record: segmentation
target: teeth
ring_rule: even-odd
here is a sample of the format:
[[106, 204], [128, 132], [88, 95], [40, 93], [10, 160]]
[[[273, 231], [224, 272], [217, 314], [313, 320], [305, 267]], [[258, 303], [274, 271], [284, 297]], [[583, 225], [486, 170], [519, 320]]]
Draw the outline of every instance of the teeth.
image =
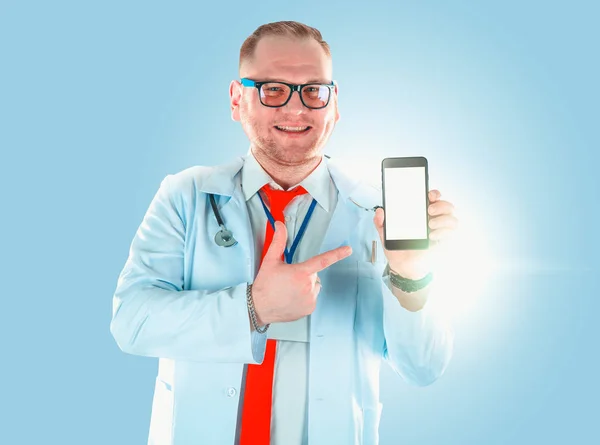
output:
[[297, 127], [281, 126], [277, 126], [278, 129], [286, 131], [291, 131], [298, 132], [306, 130], [309, 127]]

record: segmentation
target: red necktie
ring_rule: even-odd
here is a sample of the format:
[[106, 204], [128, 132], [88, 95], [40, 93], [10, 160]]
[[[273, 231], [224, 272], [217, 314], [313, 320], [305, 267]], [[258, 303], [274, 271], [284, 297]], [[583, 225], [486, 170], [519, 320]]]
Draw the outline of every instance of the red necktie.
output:
[[[270, 434], [273, 380], [276, 348], [276, 340], [268, 339], [263, 364], [249, 364], [247, 368], [246, 383], [244, 393], [240, 445], [270, 445]], [[274, 190], [267, 184], [261, 189], [269, 199], [268, 205], [274, 220], [284, 222], [284, 209], [294, 197], [308, 192], [300, 186], [291, 191]], [[265, 240], [261, 257], [261, 264], [273, 238], [274, 232], [270, 223], [267, 219]]]

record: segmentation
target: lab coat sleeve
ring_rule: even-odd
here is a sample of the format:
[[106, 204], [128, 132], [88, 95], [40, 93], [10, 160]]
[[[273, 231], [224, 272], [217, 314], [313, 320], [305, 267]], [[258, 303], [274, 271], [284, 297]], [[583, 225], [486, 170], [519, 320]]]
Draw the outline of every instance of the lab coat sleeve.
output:
[[440, 291], [435, 280], [430, 284], [431, 288], [428, 301], [421, 310], [412, 312], [404, 308], [392, 292], [388, 274], [382, 276], [384, 345], [383, 356], [395, 372], [410, 384], [418, 386], [426, 386], [437, 380], [445, 371], [453, 354], [454, 334], [450, 324], [450, 320], [437, 309], [435, 299], [443, 296], [436, 293]]
[[171, 174], [163, 180], [146, 213], [133, 239], [125, 266], [119, 276], [116, 290], [113, 297], [113, 307], [110, 331], [122, 351], [135, 355], [207, 362], [263, 363], [267, 335], [251, 330], [246, 301], [246, 282], [212, 292], [201, 290], [183, 290], [184, 241], [185, 231], [181, 212], [170, 195], [169, 182]]

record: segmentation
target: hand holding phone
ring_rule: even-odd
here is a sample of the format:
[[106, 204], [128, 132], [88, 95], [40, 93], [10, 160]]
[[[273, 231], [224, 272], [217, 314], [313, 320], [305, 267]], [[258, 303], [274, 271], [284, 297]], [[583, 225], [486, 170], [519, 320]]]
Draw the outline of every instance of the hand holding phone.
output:
[[425, 157], [396, 157], [382, 159], [382, 181], [383, 207], [385, 212], [384, 225], [384, 245], [387, 250], [420, 250], [429, 248], [429, 217], [427, 209], [429, 205], [428, 162]]

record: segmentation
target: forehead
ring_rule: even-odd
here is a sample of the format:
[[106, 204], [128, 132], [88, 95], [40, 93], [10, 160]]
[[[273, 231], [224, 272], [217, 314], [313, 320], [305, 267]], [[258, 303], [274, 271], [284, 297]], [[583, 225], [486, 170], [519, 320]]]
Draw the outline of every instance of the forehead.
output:
[[331, 81], [332, 71], [331, 60], [317, 41], [313, 39], [299, 39], [277, 36], [267, 36], [260, 40], [255, 49], [254, 56], [245, 64], [243, 76], [259, 80], [263, 79], [267, 80], [274, 79], [300, 83], [307, 81], [320, 80], [327, 82]]

